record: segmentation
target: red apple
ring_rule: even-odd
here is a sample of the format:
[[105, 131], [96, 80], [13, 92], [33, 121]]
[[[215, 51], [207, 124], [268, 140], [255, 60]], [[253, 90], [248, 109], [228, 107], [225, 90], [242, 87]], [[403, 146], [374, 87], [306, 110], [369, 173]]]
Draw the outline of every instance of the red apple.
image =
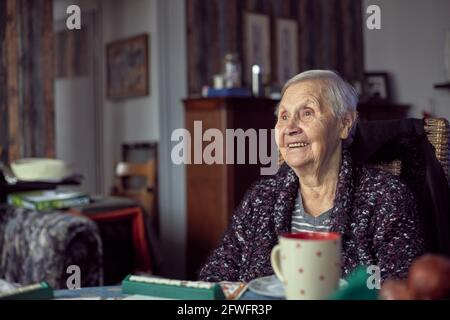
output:
[[383, 284], [379, 293], [380, 298], [384, 300], [411, 300], [415, 299], [414, 293], [410, 290], [406, 281], [400, 280], [386, 280]]
[[450, 259], [443, 256], [431, 254], [426, 254], [415, 260], [410, 269], [407, 283], [410, 290], [413, 291], [418, 299], [444, 299], [450, 297]]

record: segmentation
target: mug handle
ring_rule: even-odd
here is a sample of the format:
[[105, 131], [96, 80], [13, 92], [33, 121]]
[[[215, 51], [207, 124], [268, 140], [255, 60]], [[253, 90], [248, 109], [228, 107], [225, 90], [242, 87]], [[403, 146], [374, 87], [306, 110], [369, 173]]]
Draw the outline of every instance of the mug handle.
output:
[[280, 265], [280, 252], [281, 246], [282, 245], [279, 244], [275, 245], [271, 252], [271, 264], [274, 271], [276, 275], [283, 284], [284, 282], [284, 278], [281, 272]]

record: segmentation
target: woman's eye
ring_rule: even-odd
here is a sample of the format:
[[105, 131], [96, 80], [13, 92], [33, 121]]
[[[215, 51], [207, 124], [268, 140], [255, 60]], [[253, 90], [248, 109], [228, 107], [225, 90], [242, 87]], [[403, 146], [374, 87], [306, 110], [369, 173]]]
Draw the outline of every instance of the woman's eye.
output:
[[313, 112], [310, 110], [305, 110], [303, 113], [303, 118], [311, 118], [313, 116]]
[[282, 115], [281, 118], [282, 120], [286, 121], [287, 120], [287, 116], [286, 115]]

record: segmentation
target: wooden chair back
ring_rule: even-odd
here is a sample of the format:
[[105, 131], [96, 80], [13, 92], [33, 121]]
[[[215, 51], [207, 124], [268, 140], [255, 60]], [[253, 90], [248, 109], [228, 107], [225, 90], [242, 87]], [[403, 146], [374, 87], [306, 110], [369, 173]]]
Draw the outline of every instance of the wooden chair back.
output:
[[[153, 159], [143, 163], [139, 163], [119, 162], [116, 167], [116, 180], [115, 187], [112, 194], [116, 196], [127, 197], [139, 202], [151, 217], [154, 213], [155, 198], [156, 188], [156, 161]], [[132, 183], [131, 178], [136, 178], [138, 177], [143, 178], [138, 182], [145, 181], [142, 183]]]

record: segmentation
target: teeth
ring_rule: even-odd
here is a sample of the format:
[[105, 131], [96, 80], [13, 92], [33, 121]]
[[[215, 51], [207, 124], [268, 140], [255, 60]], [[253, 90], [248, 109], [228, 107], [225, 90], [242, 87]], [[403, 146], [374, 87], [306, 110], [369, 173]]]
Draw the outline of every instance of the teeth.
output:
[[296, 142], [298, 143], [292, 143], [288, 144], [289, 149], [290, 148], [293, 148], [304, 147], [308, 145], [308, 143], [300, 142]]

